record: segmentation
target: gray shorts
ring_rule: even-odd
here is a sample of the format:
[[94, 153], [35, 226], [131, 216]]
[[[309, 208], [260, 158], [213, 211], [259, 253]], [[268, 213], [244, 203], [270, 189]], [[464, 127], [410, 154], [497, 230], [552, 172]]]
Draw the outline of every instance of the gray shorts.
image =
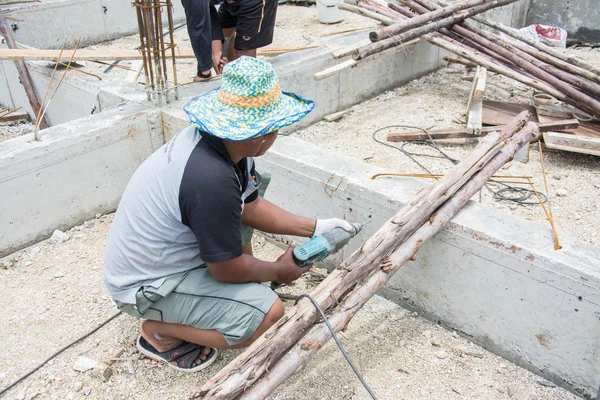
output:
[[205, 330], [216, 330], [221, 333], [229, 345], [239, 344], [247, 340], [256, 330], [278, 297], [269, 287], [258, 283], [233, 284], [215, 281], [205, 266], [181, 273], [169, 276], [159, 288], [147, 286], [140, 289], [136, 294], [136, 305], [127, 304], [116, 301], [118, 308], [133, 317], [185, 325]]

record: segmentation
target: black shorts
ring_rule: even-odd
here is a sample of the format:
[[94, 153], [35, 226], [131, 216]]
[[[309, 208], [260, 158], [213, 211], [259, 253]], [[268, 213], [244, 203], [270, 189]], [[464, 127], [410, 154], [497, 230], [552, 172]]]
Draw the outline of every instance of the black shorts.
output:
[[278, 0], [225, 0], [219, 8], [219, 16], [222, 29], [236, 28], [236, 37], [234, 46], [236, 50], [251, 50], [266, 46], [272, 43], [273, 39]]

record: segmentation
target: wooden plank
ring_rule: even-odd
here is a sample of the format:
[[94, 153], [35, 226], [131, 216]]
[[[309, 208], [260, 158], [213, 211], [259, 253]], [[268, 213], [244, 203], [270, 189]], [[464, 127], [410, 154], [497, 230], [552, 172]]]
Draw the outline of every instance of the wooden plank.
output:
[[[475, 135], [471, 134], [465, 129], [440, 129], [428, 131], [429, 136], [422, 132], [392, 132], [387, 135], [387, 140], [392, 142], [413, 141], [422, 141], [431, 139], [436, 140], [456, 139], [475, 138], [485, 136], [491, 132], [498, 131], [504, 128], [506, 125], [492, 126], [482, 127], [480, 135]], [[561, 120], [538, 124], [539, 130], [541, 132], [575, 129], [579, 127], [579, 121], [575, 119], [570, 120]]]
[[[580, 126], [576, 129], [571, 130], [567, 133], [583, 138], [589, 138], [600, 139], [600, 122], [579, 121]], [[538, 118], [540, 122], [546, 124], [555, 122], [561, 118], [538, 114]], [[560, 132], [564, 133], [566, 129], [559, 127], [553, 130], [555, 132]]]
[[337, 120], [343, 117], [348, 114], [351, 110], [352, 109], [347, 109], [345, 110], [327, 115], [323, 117], [324, 120], [328, 122], [332, 122]]
[[546, 147], [553, 149], [573, 152], [598, 156], [600, 156], [600, 139], [576, 136], [576, 135], [557, 132], [544, 132], [543, 136]]
[[504, 125], [511, 121], [516, 115], [525, 110], [529, 111], [532, 114], [531, 121], [538, 122], [537, 114], [534, 106], [527, 104], [513, 103], [493, 101], [483, 100], [483, 106], [482, 123], [485, 125]]
[[486, 86], [487, 78], [487, 69], [484, 67], [478, 67], [476, 73], [477, 78], [477, 82], [475, 86], [473, 97], [476, 100], [483, 100], [484, 95]]
[[350, 59], [334, 66], [321, 71], [314, 74], [313, 78], [317, 81], [321, 80], [334, 75], [346, 69], [354, 67], [358, 63], [355, 59]]
[[482, 113], [483, 109], [482, 100], [473, 99], [471, 109], [468, 114], [467, 123], [467, 131], [474, 135], [480, 135], [482, 128]]
[[131, 71], [129, 71], [125, 79], [128, 83], [129, 82], [135, 83], [137, 80], [143, 68], [143, 61], [141, 60], [134, 60], [132, 63], [131, 67]]
[[[141, 53], [137, 50], [77, 50], [72, 60], [87, 60], [91, 61], [98, 60], [142, 60]], [[61, 50], [43, 49], [0, 49], [0, 60], [14, 60], [18, 61], [29, 60], [40, 60], [55, 61], [59, 56]], [[317, 47], [319, 46], [291, 47], [284, 47], [268, 46], [257, 50], [257, 55], [275, 55]], [[195, 58], [193, 51], [190, 49], [182, 49], [176, 48], [176, 58]], [[69, 60], [73, 54], [73, 50], [64, 50], [60, 60]]]
[[27, 113], [23, 112], [21, 113], [9, 113], [0, 117], [0, 122], [3, 123], [10, 122], [14, 122], [24, 120], [28, 120], [29, 116]]

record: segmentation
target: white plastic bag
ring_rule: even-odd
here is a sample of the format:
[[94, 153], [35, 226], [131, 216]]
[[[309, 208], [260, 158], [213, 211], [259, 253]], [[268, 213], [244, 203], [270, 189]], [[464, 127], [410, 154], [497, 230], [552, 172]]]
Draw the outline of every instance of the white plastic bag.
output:
[[567, 33], [564, 29], [546, 25], [535, 24], [519, 29], [519, 31], [537, 42], [540, 42], [549, 46], [565, 48], [567, 39]]

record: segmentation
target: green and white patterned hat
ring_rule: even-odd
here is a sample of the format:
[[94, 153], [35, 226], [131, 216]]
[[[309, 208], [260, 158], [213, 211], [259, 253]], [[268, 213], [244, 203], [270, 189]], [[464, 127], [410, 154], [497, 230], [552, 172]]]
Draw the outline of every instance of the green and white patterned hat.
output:
[[238, 59], [227, 64], [223, 69], [222, 86], [195, 98], [188, 103], [184, 108], [190, 119], [190, 123], [195, 124], [201, 130], [223, 139], [238, 141], [242, 141], [273, 132], [300, 120], [314, 108], [314, 102], [303, 98], [299, 95], [281, 90], [278, 79], [271, 64], [251, 57], [243, 56]]

